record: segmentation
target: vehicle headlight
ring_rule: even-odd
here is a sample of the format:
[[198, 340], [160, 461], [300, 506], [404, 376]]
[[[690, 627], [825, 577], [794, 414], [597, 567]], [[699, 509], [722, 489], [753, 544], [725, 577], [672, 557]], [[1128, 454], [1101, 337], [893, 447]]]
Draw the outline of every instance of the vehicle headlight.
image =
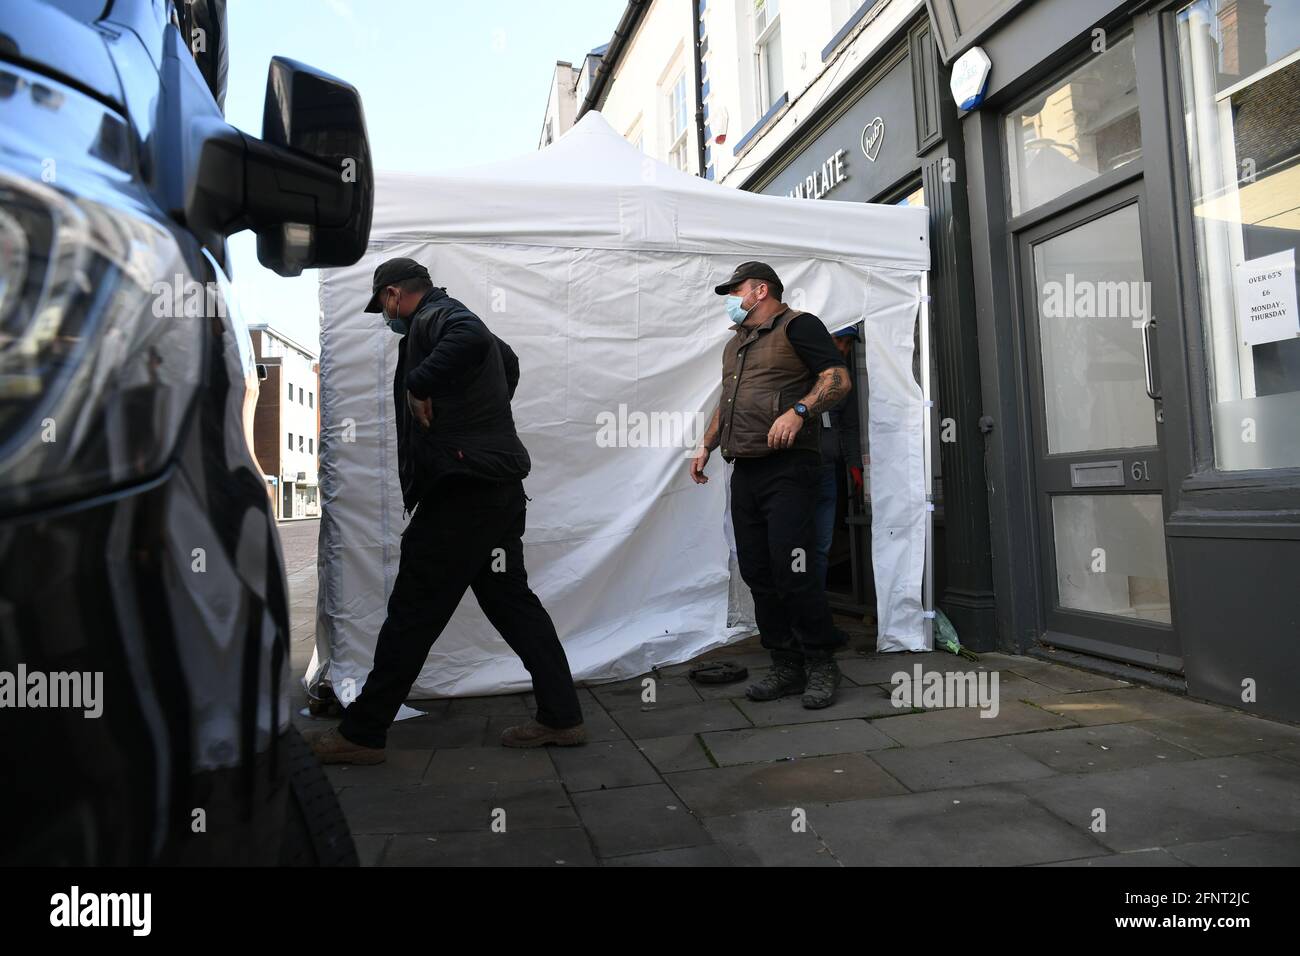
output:
[[176, 313], [174, 303], [188, 300], [174, 289], [188, 284], [175, 240], [140, 204], [92, 179], [79, 189], [75, 161], [61, 170], [58, 187], [0, 168], [0, 513], [109, 491], [159, 473], [172, 453], [200, 375], [204, 336], [203, 317]]

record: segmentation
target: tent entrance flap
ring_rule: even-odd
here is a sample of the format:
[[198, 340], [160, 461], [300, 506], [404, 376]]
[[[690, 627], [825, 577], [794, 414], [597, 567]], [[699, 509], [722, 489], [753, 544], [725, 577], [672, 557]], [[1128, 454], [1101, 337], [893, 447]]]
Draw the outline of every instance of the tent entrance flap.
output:
[[[731, 327], [713, 287], [742, 261], [761, 258], [777, 269], [791, 305], [818, 315], [831, 331], [864, 320], [868, 363], [873, 512], [889, 518], [872, 531], [884, 649], [919, 649], [927, 640], [922, 609], [926, 488], [924, 400], [911, 376], [912, 335], [929, 255], [926, 209], [761, 196], [717, 185], [649, 160], [614, 132], [598, 113], [590, 113], [561, 140], [528, 157], [460, 173], [377, 176], [375, 217], [368, 254], [353, 267], [321, 271], [321, 522], [316, 658], [309, 676], [363, 688], [397, 569], [404, 518], [397, 475], [392, 383], [399, 339], [364, 309], [375, 265], [392, 256], [412, 256], [518, 353], [521, 375], [512, 410], [532, 460], [525, 551], [530, 583], [554, 619], [577, 681], [636, 677], [656, 666], [685, 661], [749, 632], [727, 621], [738, 588], [724, 522], [727, 506], [724, 463], [713, 455], [708, 485], [691, 483], [687, 461], [721, 394], [721, 355]], [[413, 691], [415, 697], [490, 694], [528, 689], [528, 675], [467, 594], [432, 649]], [[894, 449], [877, 470], [877, 447]]]

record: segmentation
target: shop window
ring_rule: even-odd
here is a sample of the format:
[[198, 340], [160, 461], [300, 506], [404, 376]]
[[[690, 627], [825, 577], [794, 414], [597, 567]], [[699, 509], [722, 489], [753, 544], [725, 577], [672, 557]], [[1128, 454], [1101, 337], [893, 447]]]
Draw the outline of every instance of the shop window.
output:
[[1106, 50], [1094, 56], [1060, 81], [1012, 111], [1005, 120], [1012, 215], [1020, 215], [1141, 157], [1141, 131], [1139, 122], [1133, 37], [1129, 35], [1111, 41]]
[[756, 116], [763, 117], [785, 91], [782, 67], [782, 56], [779, 5], [778, 0], [754, 0], [753, 28], [757, 99]]
[[1300, 235], [1300, 10], [1297, 5], [1250, 0], [1200, 0], [1181, 9], [1177, 15], [1181, 77], [1197, 263], [1217, 468], [1225, 470], [1300, 467], [1300, 329], [1297, 323], [1296, 250]]

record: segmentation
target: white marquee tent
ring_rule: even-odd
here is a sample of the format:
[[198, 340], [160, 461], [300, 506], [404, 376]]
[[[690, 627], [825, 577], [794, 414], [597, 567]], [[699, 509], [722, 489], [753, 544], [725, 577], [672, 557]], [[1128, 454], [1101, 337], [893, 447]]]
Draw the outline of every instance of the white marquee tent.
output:
[[[716, 185], [655, 162], [624, 141], [598, 113], [590, 113], [556, 144], [522, 159], [439, 175], [379, 175], [369, 253], [354, 266], [321, 273], [321, 503], [316, 657], [307, 677], [361, 690], [398, 565], [403, 510], [397, 476], [391, 385], [398, 341], [365, 306], [375, 264], [392, 256], [412, 256], [515, 349], [522, 367], [513, 413], [533, 462], [525, 549], [530, 581], [554, 619], [577, 680], [620, 679], [686, 659], [739, 637], [727, 619], [731, 559], [725, 522], [727, 470], [715, 452], [703, 487], [688, 479], [688, 456], [719, 398], [721, 353], [731, 327], [713, 287], [744, 259], [771, 262], [786, 284], [786, 301], [818, 315], [832, 331], [865, 319], [874, 542], [881, 650], [929, 649], [921, 598], [927, 519], [923, 397], [912, 376], [914, 331], [929, 254], [925, 209], [762, 196]], [[467, 595], [415, 684], [414, 697], [487, 694], [527, 689], [529, 676]]]

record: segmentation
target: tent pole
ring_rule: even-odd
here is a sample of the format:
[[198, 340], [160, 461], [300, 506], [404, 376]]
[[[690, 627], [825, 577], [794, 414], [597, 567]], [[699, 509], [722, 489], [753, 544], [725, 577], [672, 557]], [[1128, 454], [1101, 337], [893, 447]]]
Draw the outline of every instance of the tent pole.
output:
[[920, 286], [919, 332], [921, 385], [923, 396], [924, 423], [923, 427], [925, 483], [926, 530], [925, 537], [925, 557], [922, 602], [927, 649], [934, 650], [935, 600], [934, 595], [934, 493], [932, 447], [932, 434], [934, 411], [930, 370], [930, 315], [929, 274], [927, 269], [921, 273]]

